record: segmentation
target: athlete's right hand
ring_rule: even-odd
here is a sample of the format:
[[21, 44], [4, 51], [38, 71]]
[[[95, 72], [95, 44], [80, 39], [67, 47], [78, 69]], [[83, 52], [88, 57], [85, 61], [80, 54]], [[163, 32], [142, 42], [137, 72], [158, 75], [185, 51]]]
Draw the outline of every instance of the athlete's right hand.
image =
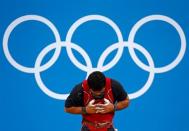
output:
[[86, 110], [87, 114], [95, 114], [97, 110], [95, 104], [94, 106], [95, 101], [93, 98], [93, 101], [92, 99], [86, 107]]

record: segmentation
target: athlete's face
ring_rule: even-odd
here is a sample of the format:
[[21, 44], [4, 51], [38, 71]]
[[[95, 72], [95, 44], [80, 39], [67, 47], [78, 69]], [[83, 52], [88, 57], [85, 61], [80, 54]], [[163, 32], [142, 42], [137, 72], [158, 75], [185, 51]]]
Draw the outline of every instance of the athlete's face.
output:
[[105, 87], [104, 87], [99, 91], [93, 91], [91, 88], [90, 90], [95, 100], [96, 99], [103, 99], [104, 97]]

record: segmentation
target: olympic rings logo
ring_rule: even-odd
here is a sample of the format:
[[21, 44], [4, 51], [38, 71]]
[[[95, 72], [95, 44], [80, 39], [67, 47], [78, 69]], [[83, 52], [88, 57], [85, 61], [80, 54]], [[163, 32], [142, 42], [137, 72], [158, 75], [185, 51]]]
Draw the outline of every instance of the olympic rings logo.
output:
[[[87, 73], [88, 77], [89, 73], [95, 70], [98, 70], [103, 72], [108, 70], [114, 66], [118, 62], [122, 55], [124, 48], [127, 47], [132, 58], [137, 65], [142, 69], [149, 72], [148, 79], [144, 86], [137, 91], [133, 93], [129, 94], [129, 98], [132, 99], [139, 97], [145, 93], [150, 87], [154, 79], [155, 73], [163, 73], [169, 71], [178, 65], [182, 59], [185, 53], [186, 47], [186, 40], [185, 35], [181, 27], [176, 21], [169, 17], [162, 15], [151, 15], [143, 18], [136, 23], [132, 28], [130, 32], [128, 37], [128, 41], [124, 41], [122, 34], [118, 26], [110, 19], [104, 16], [100, 15], [89, 15], [81, 18], [76, 21], [70, 28], [67, 33], [65, 41], [61, 41], [61, 39], [58, 31], [51, 21], [41, 16], [35, 15], [27, 15], [20, 17], [13, 21], [7, 28], [4, 35], [3, 40], [3, 47], [4, 53], [7, 59], [12, 66], [21, 71], [27, 73], [33, 73], [36, 81], [40, 89], [47, 95], [53, 98], [61, 100], [65, 100], [69, 94], [62, 94], [51, 91], [47, 87], [43, 82], [40, 75], [41, 72], [46, 70], [54, 64], [58, 58], [61, 52], [61, 47], [65, 47], [68, 55], [74, 65], [81, 70]], [[27, 67], [20, 64], [15, 61], [11, 55], [9, 51], [8, 44], [9, 38], [11, 33], [17, 25], [27, 21], [38, 21], [46, 25], [51, 29], [53, 33], [55, 38], [55, 42], [50, 44], [41, 51], [36, 59], [34, 67]], [[181, 47], [178, 56], [169, 64], [162, 67], [155, 67], [154, 62], [149, 52], [143, 47], [134, 41], [135, 36], [140, 27], [147, 23], [152, 21], [162, 21], [166, 22], [174, 27], [177, 31], [180, 37]], [[83, 24], [89, 21], [95, 21], [100, 21], [104, 22], [113, 28], [116, 33], [118, 40], [118, 42], [111, 45], [102, 53], [98, 61], [97, 67], [93, 67], [90, 59], [88, 55], [84, 49], [76, 44], [72, 42], [72, 38], [73, 34], [78, 27]], [[86, 66], [81, 63], [77, 60], [73, 54], [72, 49], [78, 51], [82, 56], [86, 62]], [[56, 49], [52, 57], [48, 62], [41, 66], [42, 59], [46, 56], [49, 51], [54, 50], [52, 49]], [[148, 62], [149, 66], [145, 64], [139, 59], [135, 53], [135, 49], [141, 52], [146, 58]], [[104, 65], [105, 60], [110, 53], [118, 48], [117, 54], [115, 56], [108, 64]]]

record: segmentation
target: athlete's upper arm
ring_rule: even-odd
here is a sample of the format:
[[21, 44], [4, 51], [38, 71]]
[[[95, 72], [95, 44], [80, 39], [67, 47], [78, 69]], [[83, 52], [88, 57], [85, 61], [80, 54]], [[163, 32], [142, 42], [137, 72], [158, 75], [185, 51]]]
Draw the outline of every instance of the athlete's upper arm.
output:
[[125, 91], [123, 87], [118, 81], [114, 80], [112, 80], [112, 88], [115, 101], [117, 101], [117, 102], [126, 100], [128, 96], [127, 92]]
[[72, 90], [70, 94], [66, 100], [65, 102], [65, 106], [66, 108], [73, 107], [82, 106], [83, 102], [82, 100], [83, 94], [82, 87], [81, 83], [77, 85], [72, 89]]

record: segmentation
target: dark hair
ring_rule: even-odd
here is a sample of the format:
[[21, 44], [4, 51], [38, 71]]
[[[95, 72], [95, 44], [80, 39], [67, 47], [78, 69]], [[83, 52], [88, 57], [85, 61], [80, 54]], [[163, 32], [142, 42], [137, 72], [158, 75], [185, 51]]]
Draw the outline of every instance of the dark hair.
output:
[[89, 76], [87, 80], [89, 87], [90, 88], [94, 91], [99, 91], [104, 87], [106, 83], [106, 77], [105, 76], [102, 72], [98, 71], [94, 71], [96, 72], [92, 72]]

